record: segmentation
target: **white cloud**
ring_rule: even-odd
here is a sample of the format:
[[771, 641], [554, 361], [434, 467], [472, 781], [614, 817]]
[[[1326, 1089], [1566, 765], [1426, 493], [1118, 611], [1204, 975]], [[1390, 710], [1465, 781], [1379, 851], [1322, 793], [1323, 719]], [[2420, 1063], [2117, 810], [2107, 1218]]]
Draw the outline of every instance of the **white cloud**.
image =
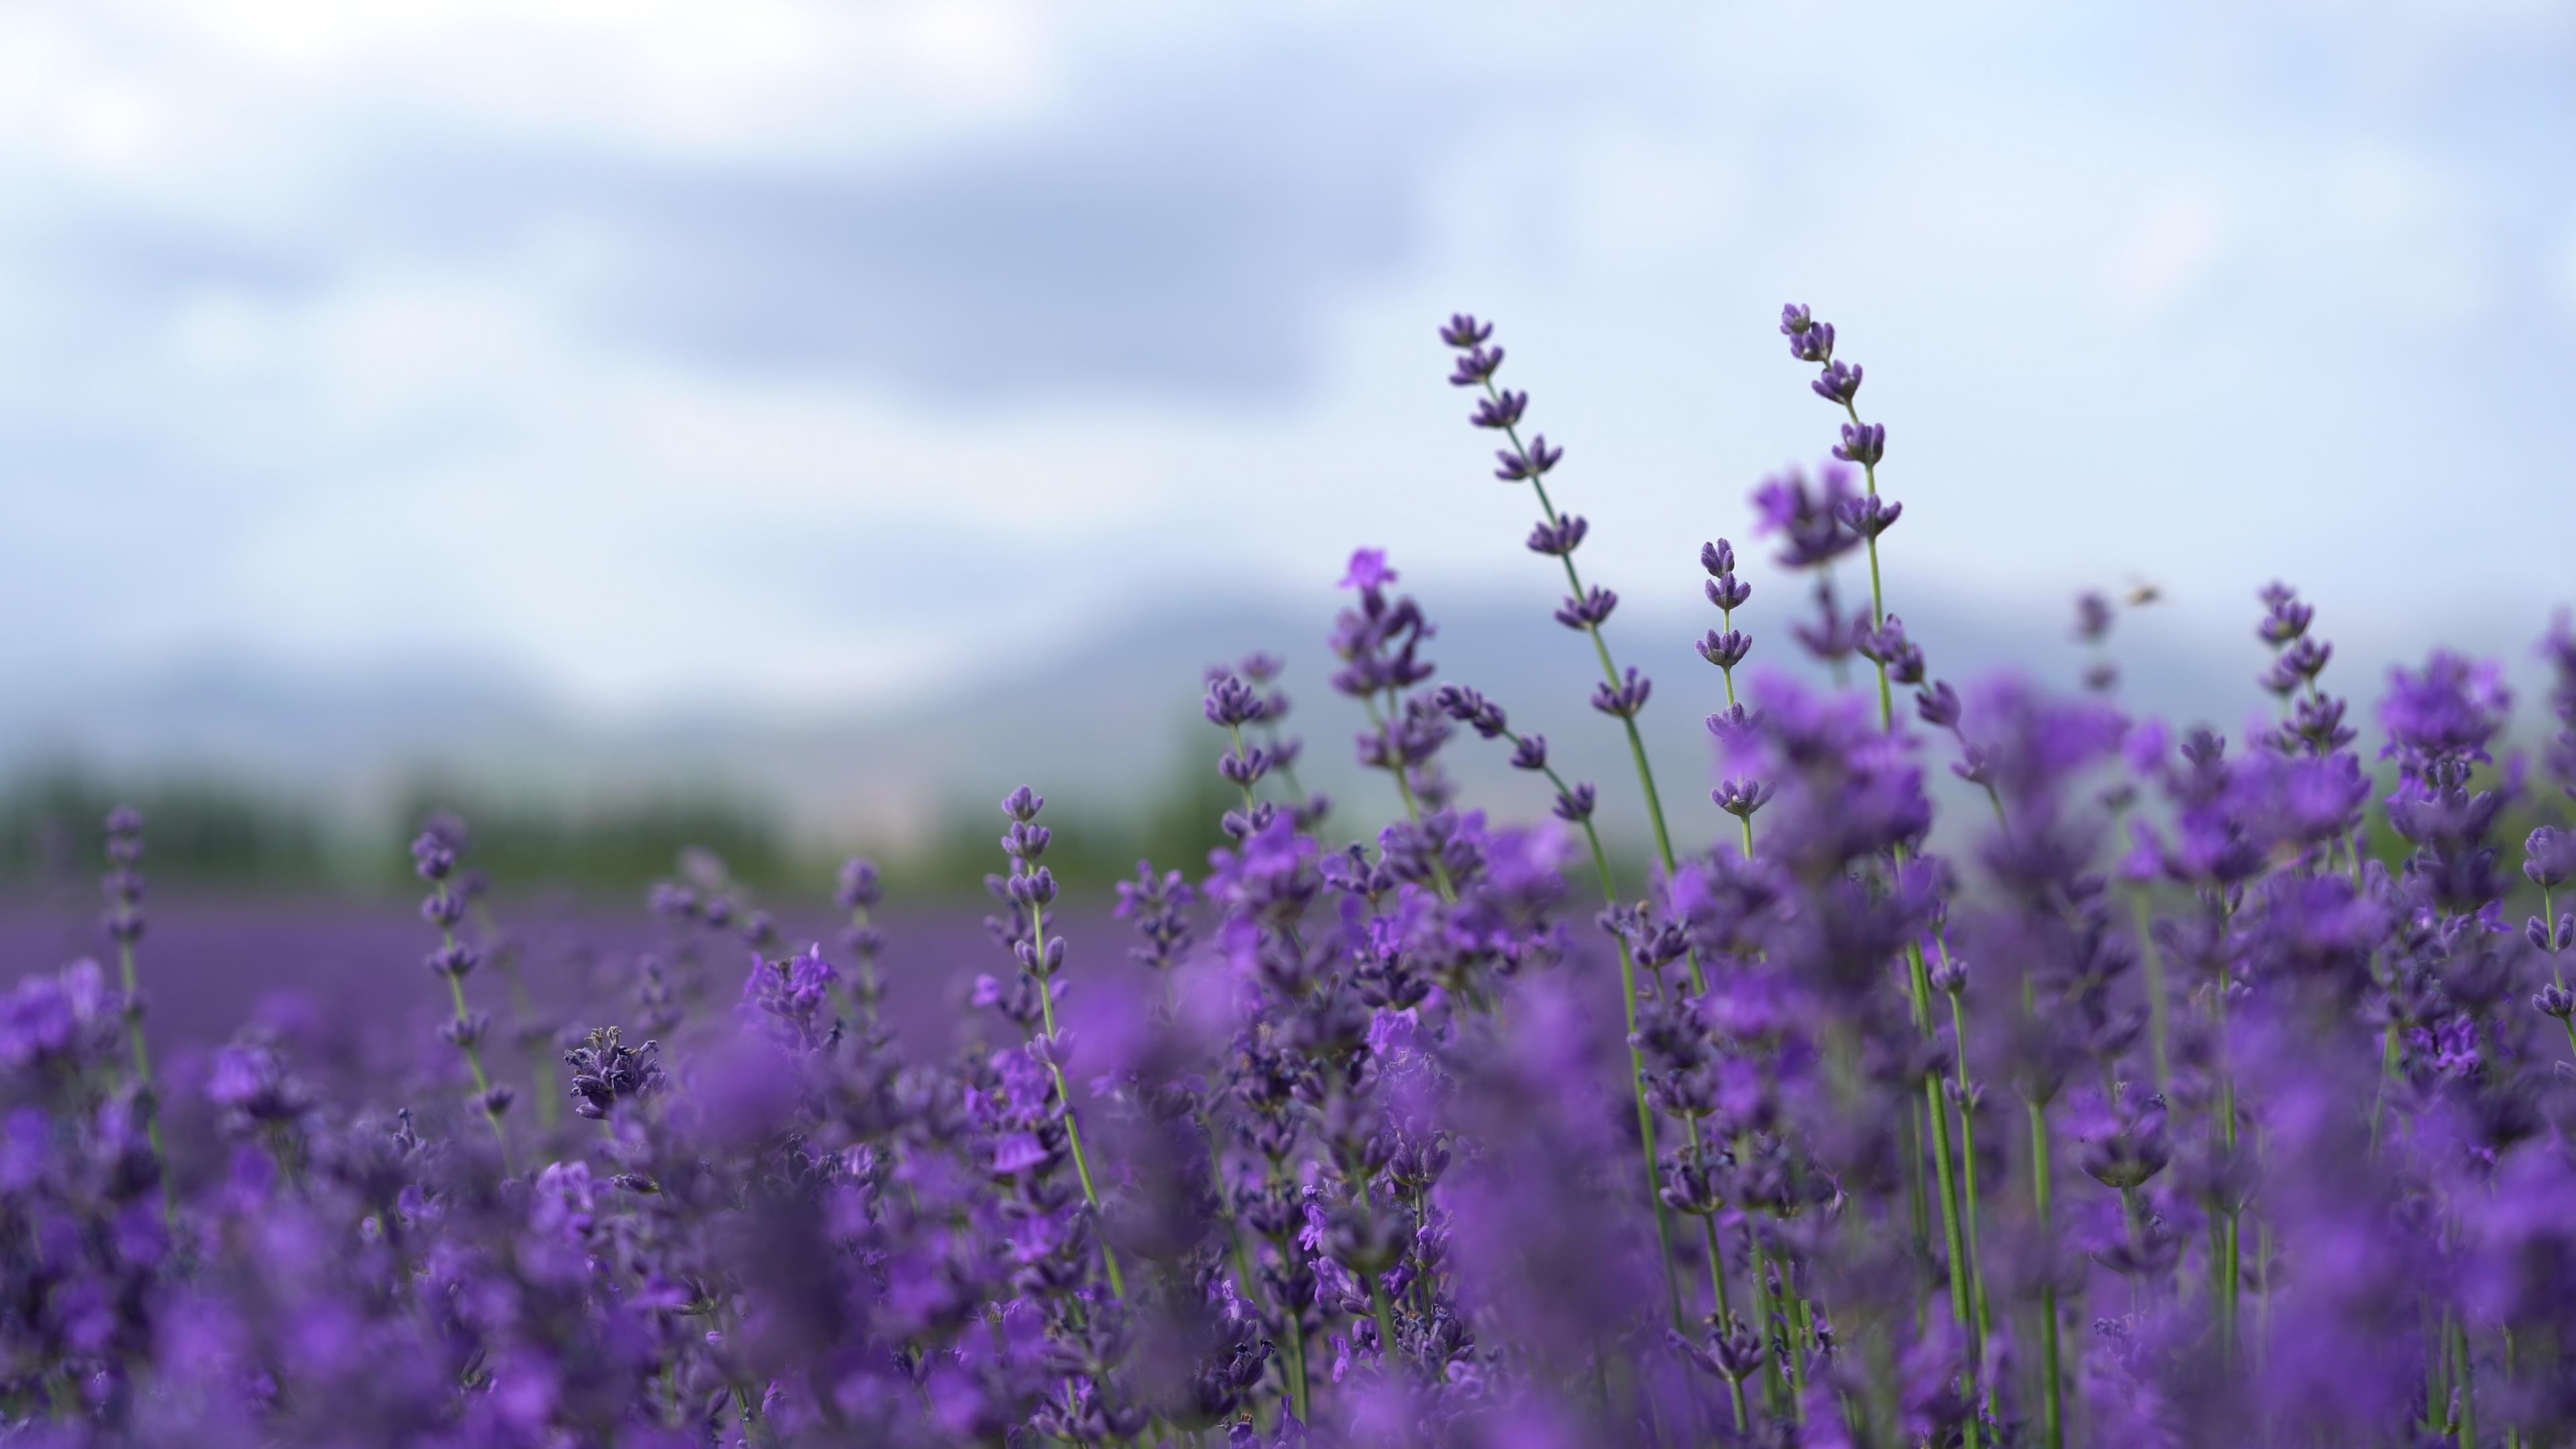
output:
[[[2311, 7], [2081, 21], [2010, 3], [1932, 15], [1892, 3], [1758, 16], [1653, 8], [1575, 25], [1554, 9], [1075, 7], [993, 0], [846, 5], [813, 0], [394, 0], [104, 1], [0, 10], [0, 607], [42, 609], [106, 556], [139, 555], [138, 584], [82, 618], [80, 647], [143, 656], [218, 642], [326, 659], [427, 640], [505, 654], [601, 709], [721, 689], [778, 701], [921, 684], [926, 660], [995, 649], [1011, 630], [1084, 628], [1088, 608], [1212, 578], [1322, 578], [1353, 542], [1385, 543], [1426, 576], [1531, 585], [1517, 497], [1488, 481], [1429, 330], [1454, 305], [1501, 312], [1610, 577], [1650, 594], [1699, 536], [1740, 528], [1746, 484], [1832, 436], [1767, 318], [1789, 296], [1831, 309], [1897, 441], [1889, 476], [1909, 503], [1897, 571], [2022, 602], [2145, 565], [2186, 596], [2228, 600], [2274, 569], [2357, 595], [2460, 522], [2385, 526], [2458, 451], [2562, 391], [2576, 367], [2576, 330], [2560, 329], [2497, 391], [2453, 376], [2475, 327], [2543, 287], [2576, 313], [2576, 239], [2551, 278], [2529, 278], [2531, 188], [2552, 142], [2497, 106], [2484, 74], [2560, 22], [2528, 5]], [[2544, 591], [2564, 583], [2512, 558], [2457, 586]]]

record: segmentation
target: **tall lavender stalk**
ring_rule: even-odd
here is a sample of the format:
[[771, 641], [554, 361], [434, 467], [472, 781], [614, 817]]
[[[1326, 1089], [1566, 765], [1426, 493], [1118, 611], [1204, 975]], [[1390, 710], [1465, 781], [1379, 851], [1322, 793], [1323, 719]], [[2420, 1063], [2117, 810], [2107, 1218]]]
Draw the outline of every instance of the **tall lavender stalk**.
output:
[[885, 942], [883, 933], [871, 915], [884, 896], [878, 867], [869, 859], [854, 856], [845, 862], [836, 881], [835, 901], [849, 914], [840, 941], [856, 961], [858, 983], [854, 994], [864, 1027], [872, 1029], [878, 1024], [882, 992], [876, 962]]
[[[1043, 1024], [1044, 1037], [1036, 1043], [1063, 1112], [1067, 1138], [1085, 1200], [1096, 1220], [1103, 1207], [1085, 1149], [1077, 1113], [1062, 1067], [1065, 1042], [1058, 1029], [1053, 1002], [1065, 954], [1064, 940], [1047, 936], [1048, 911], [1059, 891], [1051, 869], [1039, 863], [1051, 839], [1051, 829], [1034, 823], [1045, 801], [1024, 784], [1003, 799], [1001, 808], [1011, 822], [1000, 842], [1012, 865], [1002, 889], [1026, 928], [1026, 937], [1012, 941], [1013, 955], [1035, 986]], [[1103, 1236], [1100, 1249], [1112, 1292], [1123, 1298], [1126, 1290], [1118, 1255]]]
[[[1703, 587], [1710, 603], [1721, 611], [1721, 630], [1709, 630], [1697, 646], [1703, 658], [1723, 672], [1727, 711], [1707, 721], [1712, 734], [1720, 734], [1743, 723], [1745, 712], [1738, 698], [1734, 670], [1751, 652], [1752, 639], [1733, 625], [1733, 612], [1750, 600], [1752, 589], [1735, 574], [1735, 555], [1731, 542], [1722, 538], [1703, 545], [1699, 560], [1709, 577]], [[1743, 855], [1749, 860], [1754, 854], [1753, 816], [1768, 795], [1760, 782], [1728, 779], [1713, 792], [1712, 799], [1723, 811], [1739, 819]]]
[[[1554, 616], [1561, 625], [1588, 635], [1604, 677], [1591, 698], [1595, 709], [1620, 721], [1641, 786], [1661, 862], [1668, 873], [1677, 868], [1677, 858], [1649, 759], [1635, 718], [1651, 695], [1651, 682], [1631, 666], [1623, 672], [1609, 651], [1602, 627], [1617, 606], [1618, 596], [1607, 588], [1584, 586], [1573, 556], [1589, 530], [1582, 516], [1558, 514], [1543, 480], [1560, 463], [1564, 451], [1539, 434], [1524, 442], [1517, 429], [1528, 405], [1528, 393], [1497, 389], [1493, 379], [1505, 357], [1504, 348], [1486, 346], [1494, 328], [1469, 314], [1455, 314], [1440, 332], [1443, 342], [1459, 353], [1450, 381], [1455, 386], [1480, 389], [1483, 394], [1469, 420], [1477, 427], [1500, 432], [1509, 446], [1498, 453], [1497, 477], [1508, 483], [1528, 482], [1543, 514], [1526, 543], [1532, 551], [1558, 558], [1571, 592]], [[1706, 982], [1695, 954], [1691, 960], [1694, 989], [1705, 994]]]
[[[1861, 650], [1875, 665], [1882, 728], [1895, 731], [1893, 677], [1906, 673], [1921, 683], [1923, 661], [1886, 608], [1878, 539], [1901, 517], [1902, 505], [1881, 499], [1874, 472], [1885, 451], [1885, 426], [1862, 421], [1855, 406], [1865, 369], [1833, 357], [1835, 334], [1831, 323], [1814, 320], [1807, 306], [1791, 304], [1783, 306], [1780, 327], [1794, 357], [1822, 367], [1810, 387], [1819, 397], [1840, 407], [1847, 417], [1832, 455], [1863, 470], [1864, 494], [1835, 501], [1833, 519], [1864, 543], [1870, 571], [1872, 631]], [[1936, 1073], [1925, 1075], [1924, 1088], [1933, 1134], [1936, 1172], [1943, 1201], [1954, 1316], [1963, 1329], [1976, 1330], [1978, 1320], [1973, 1306], [1983, 1293], [1972, 1281], [1983, 1276], [1969, 1244], [1976, 1234], [1966, 1223], [1977, 1212], [1973, 1197], [1964, 1197], [1954, 1177], [1952, 1136], [1946, 1097]], [[1905, 946], [1915, 1017], [1927, 1038], [1937, 1036], [1928, 968], [1919, 939]], [[1969, 1449], [1977, 1449], [1978, 1431], [1973, 1418], [1963, 1427]], [[1963, 1059], [1968, 1047], [1962, 1033], [1953, 1045]], [[1899, 845], [1893, 857], [1901, 870], [1908, 853]]]
[[453, 1016], [442, 1028], [442, 1036], [465, 1056], [475, 1085], [474, 1103], [486, 1119], [500, 1150], [504, 1173], [510, 1172], [510, 1147], [503, 1117], [516, 1094], [505, 1084], [494, 1084], [486, 1070], [479, 1047], [490, 1026], [489, 1015], [471, 1010], [461, 982], [479, 963], [479, 952], [459, 940], [455, 929], [466, 913], [467, 901], [450, 884], [457, 863], [453, 844], [438, 831], [431, 828], [417, 838], [411, 848], [417, 874], [431, 884], [432, 891], [422, 904], [422, 916], [440, 931], [441, 945], [427, 957], [426, 966], [448, 985]]
[[[1356, 592], [1359, 605], [1338, 614], [1330, 644], [1342, 667], [1331, 676], [1335, 689], [1361, 703], [1373, 730], [1359, 742], [1361, 764], [1388, 772], [1397, 789], [1409, 825], [1419, 831], [1436, 803], [1421, 786], [1439, 783], [1430, 763], [1445, 739], [1446, 727], [1429, 703], [1406, 693], [1433, 674], [1433, 666], [1418, 653], [1431, 628], [1411, 596], [1389, 596], [1388, 587], [1400, 578], [1380, 548], [1353, 552], [1340, 585]], [[1428, 860], [1435, 887], [1444, 901], [1455, 902], [1458, 892], [1444, 862], [1435, 851]], [[1248, 774], [1257, 755], [1268, 769], [1267, 750], [1244, 751], [1238, 740], [1233, 771]], [[1238, 839], [1249, 835], [1255, 809], [1246, 779], [1247, 807]]]
[[101, 883], [108, 902], [103, 929], [116, 947], [121, 981], [121, 1002], [138, 1105], [146, 1123], [148, 1141], [162, 1179], [165, 1221], [175, 1214], [175, 1185], [168, 1176], [152, 1063], [143, 1023], [146, 1006], [139, 984], [136, 947], [146, 927], [142, 904], [146, 884], [139, 865], [144, 851], [142, 814], [130, 805], [112, 809], [105, 819], [105, 853], [111, 865]]

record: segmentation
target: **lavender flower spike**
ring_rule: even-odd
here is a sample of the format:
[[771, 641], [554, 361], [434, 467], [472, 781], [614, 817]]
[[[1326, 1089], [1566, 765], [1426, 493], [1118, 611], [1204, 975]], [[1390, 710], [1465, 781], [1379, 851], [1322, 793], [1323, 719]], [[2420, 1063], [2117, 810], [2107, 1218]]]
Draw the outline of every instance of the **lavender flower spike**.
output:
[[[1539, 435], [1525, 447], [1516, 426], [1527, 405], [1527, 394], [1513, 394], [1509, 405], [1493, 380], [1504, 350], [1485, 346], [1493, 327], [1467, 314], [1456, 314], [1441, 332], [1443, 342], [1461, 353], [1450, 379], [1454, 385], [1481, 387], [1492, 409], [1480, 411], [1475, 420], [1482, 427], [1500, 426], [1509, 446], [1502, 452], [1499, 478], [1529, 483], [1543, 516], [1531, 538], [1532, 549], [1555, 556], [1564, 570], [1571, 595], [1557, 615], [1559, 621], [1588, 635], [1603, 674], [1603, 691], [1595, 697], [1596, 705], [1620, 720], [1645, 799], [1660, 858], [1667, 872], [1678, 869], [1678, 860], [1636, 717], [1651, 686], [1632, 669], [1624, 676], [1608, 648], [1602, 626], [1617, 598], [1607, 589], [1586, 589], [1573, 556], [1584, 534], [1583, 526], [1558, 514], [1543, 479], [1562, 455]], [[1695, 989], [1706, 990], [1696, 952], [1691, 956]]]

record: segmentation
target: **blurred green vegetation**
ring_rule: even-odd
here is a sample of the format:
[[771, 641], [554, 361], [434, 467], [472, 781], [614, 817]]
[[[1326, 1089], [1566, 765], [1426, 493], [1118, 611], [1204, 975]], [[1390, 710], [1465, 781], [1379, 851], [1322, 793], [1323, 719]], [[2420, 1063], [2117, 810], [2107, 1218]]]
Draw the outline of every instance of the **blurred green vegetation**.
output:
[[[957, 803], [925, 840], [800, 840], [778, 809], [762, 801], [710, 788], [656, 790], [563, 804], [422, 778], [394, 793], [393, 803], [354, 825], [317, 806], [238, 784], [189, 778], [121, 783], [57, 767], [0, 786], [0, 891], [85, 889], [103, 868], [103, 819], [113, 805], [132, 804], [146, 815], [146, 874], [159, 889], [256, 890], [287, 894], [392, 894], [410, 886], [408, 843], [432, 812], [452, 812], [471, 830], [468, 861], [506, 895], [547, 889], [630, 901], [655, 881], [677, 878], [683, 852], [704, 851], [719, 859], [729, 880], [774, 905], [828, 907], [840, 863], [851, 853], [877, 858], [897, 899], [980, 894], [984, 875], [1002, 870], [1001, 815], [988, 803]], [[1050, 808], [1054, 840], [1045, 861], [1070, 889], [1106, 895], [1110, 882], [1132, 876], [1140, 858], [1197, 873], [1224, 839], [1218, 822], [1237, 796], [1214, 772], [1195, 769], [1147, 788], [1142, 810], [1117, 815]]]
[[[116, 785], [81, 771], [53, 767], [0, 785], [0, 893], [88, 893], [102, 867], [102, 821], [112, 805], [133, 804], [147, 816], [147, 873], [157, 889], [391, 896], [411, 889], [408, 842], [434, 810], [456, 813], [472, 831], [468, 858], [505, 896], [551, 890], [630, 903], [655, 881], [682, 877], [683, 852], [706, 851], [721, 860], [726, 878], [772, 909], [830, 909], [835, 875], [848, 854], [877, 859], [894, 900], [931, 901], [981, 895], [984, 876], [1002, 870], [1000, 813], [987, 802], [957, 802], [927, 836], [906, 841], [800, 839], [774, 805], [712, 788], [650, 790], [583, 802], [547, 802], [483, 788], [416, 780], [356, 826], [313, 803], [221, 780], [181, 778]], [[1051, 806], [1046, 821], [1055, 832], [1046, 862], [1072, 893], [1100, 900], [1143, 859], [1198, 875], [1224, 839], [1218, 822], [1239, 800], [1234, 788], [1194, 762], [1159, 781], [1140, 782], [1141, 809], [1112, 813]], [[2505, 814], [2496, 833], [2511, 877], [2524, 834], [2551, 815], [2549, 801], [2528, 794]], [[1385, 814], [1343, 807], [1325, 827], [1331, 843], [1373, 833]], [[2374, 799], [2368, 853], [2395, 870], [2409, 850], [2387, 827]], [[1614, 845], [1614, 868], [1626, 892], [1642, 890], [1647, 859]], [[2393, 775], [2383, 771], [2378, 796], [2393, 788]]]
[[151, 871], [178, 879], [213, 885], [326, 880], [332, 867], [332, 840], [315, 814], [253, 791], [215, 781], [175, 780], [128, 792], [73, 769], [39, 770], [0, 789], [0, 876], [17, 885], [60, 883], [98, 874], [102, 867], [103, 817], [117, 804], [131, 804], [146, 811]]

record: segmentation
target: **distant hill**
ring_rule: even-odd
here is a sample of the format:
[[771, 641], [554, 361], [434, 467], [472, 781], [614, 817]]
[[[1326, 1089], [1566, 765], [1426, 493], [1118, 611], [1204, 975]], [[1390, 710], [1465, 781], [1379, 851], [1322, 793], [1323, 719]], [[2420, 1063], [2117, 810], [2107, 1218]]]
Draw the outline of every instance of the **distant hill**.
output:
[[[791, 720], [706, 706], [603, 726], [555, 704], [539, 683], [484, 666], [421, 658], [354, 673], [301, 673], [247, 658], [206, 658], [152, 677], [27, 680], [0, 699], [0, 768], [21, 772], [67, 762], [116, 779], [207, 773], [346, 817], [381, 809], [424, 775], [571, 804], [649, 788], [722, 789], [771, 806], [807, 839], [881, 843], [920, 838], [959, 809], [978, 809], [1023, 780], [1084, 813], [1137, 809], [1191, 772], [1211, 769], [1222, 742], [1197, 716], [1203, 667], [1262, 648], [1286, 657], [1308, 784], [1382, 808], [1383, 781], [1361, 779], [1349, 758], [1361, 714], [1327, 687], [1330, 600], [1311, 609], [1200, 598], [1145, 609], [1033, 667], [968, 667], [952, 691], [902, 708], [850, 707]], [[1549, 620], [1546, 603], [1429, 596], [1438, 679], [1475, 684], [1503, 703], [1521, 727], [1547, 733], [1568, 774], [1602, 782], [1609, 828], [1634, 840], [1643, 826], [1620, 785], [1629, 771], [1617, 731], [1585, 704], [1598, 667], [1585, 641]], [[1715, 613], [1627, 604], [1610, 623], [1613, 646], [1657, 681], [1644, 722], [1670, 800], [1704, 799], [1711, 763], [1701, 717], [1722, 703], [1719, 677], [1690, 646]], [[2116, 637], [2124, 698], [2233, 729], [2265, 702], [2252, 683], [2263, 653], [2250, 636], [2216, 648], [2149, 613]], [[2000, 616], [1931, 599], [1903, 612], [1938, 675], [1963, 682], [2014, 663], [2071, 689], [2083, 665], [2065, 617]], [[1503, 766], [1501, 751], [1468, 737], [1452, 746], [1451, 767], [1479, 800], [1534, 814], [1544, 797]], [[1757, 639], [1750, 669], [1803, 665], [1785, 617], [1804, 601], [1761, 596], [1739, 620]], [[2366, 700], [2375, 695], [2388, 661], [2347, 640], [2329, 678]], [[2522, 665], [2537, 619], [2487, 631]]]

